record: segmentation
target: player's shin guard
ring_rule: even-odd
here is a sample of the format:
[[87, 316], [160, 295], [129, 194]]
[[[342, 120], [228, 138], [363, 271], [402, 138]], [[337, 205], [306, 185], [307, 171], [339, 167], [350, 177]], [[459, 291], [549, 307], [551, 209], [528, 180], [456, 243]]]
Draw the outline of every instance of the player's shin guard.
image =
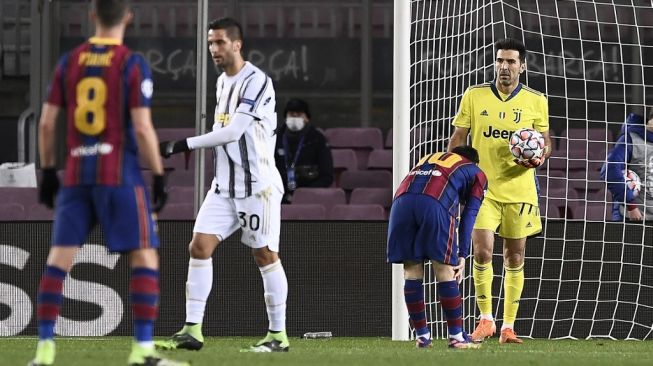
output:
[[[504, 312], [504, 325], [508, 325], [511, 329], [515, 321], [519, 306], [519, 303], [524, 284], [524, 274], [523, 269], [524, 265], [523, 264], [518, 267], [512, 268], [505, 267], [505, 272], [504, 289], [505, 293]], [[502, 327], [503, 330], [506, 327]]]
[[259, 268], [262, 277], [264, 289], [264, 294], [269, 323], [269, 330], [277, 332], [285, 330], [286, 324], [286, 303], [288, 291], [288, 285], [285, 272], [280, 260], [276, 262]]
[[53, 266], [47, 266], [41, 278], [38, 295], [37, 315], [38, 317], [38, 332], [40, 341], [54, 338], [54, 330], [56, 319], [59, 314], [61, 305], [63, 301], [63, 283], [67, 274], [65, 271]]
[[465, 340], [462, 338], [463, 326], [463, 320], [462, 301], [457, 281], [453, 280], [454, 281], [441, 282], [437, 283], [437, 294], [440, 300], [448, 327], [449, 338], [457, 338], [460, 340]]
[[154, 323], [157, 317], [159, 294], [158, 271], [150, 268], [133, 268], [131, 273], [130, 286], [130, 297], [133, 316], [134, 328], [134, 335], [136, 342], [145, 345], [151, 344], [153, 337], [153, 331]]
[[415, 330], [417, 337], [424, 337], [430, 339], [430, 332], [427, 326], [427, 322], [424, 299], [423, 281], [415, 279], [406, 279], [404, 286], [404, 295], [406, 304], [409, 314], [410, 323]]
[[210, 294], [212, 288], [213, 274], [212, 258], [204, 259], [200, 259], [190, 258], [186, 287], [186, 323], [202, 323], [207, 300]]
[[481, 264], [474, 260], [473, 265], [473, 275], [476, 298], [476, 301], [480, 311], [481, 315], [492, 316], [492, 289], [493, 271], [492, 262]]

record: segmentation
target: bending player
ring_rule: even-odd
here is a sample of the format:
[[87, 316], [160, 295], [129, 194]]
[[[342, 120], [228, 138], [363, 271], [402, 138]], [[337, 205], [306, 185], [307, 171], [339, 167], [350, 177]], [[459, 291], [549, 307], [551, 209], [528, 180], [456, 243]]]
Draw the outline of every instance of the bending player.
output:
[[[459, 284], [463, 278], [466, 258], [469, 254], [472, 228], [487, 187], [486, 176], [477, 165], [479, 160], [477, 151], [469, 146], [459, 146], [450, 153], [435, 153], [423, 157], [404, 179], [396, 191], [390, 214], [388, 234], [388, 263], [403, 263], [405, 280], [404, 293], [411, 324], [415, 330], [418, 348], [430, 347], [432, 343], [426, 317], [423, 286], [424, 262], [430, 260], [437, 280], [437, 293], [448, 324], [449, 348], [479, 348], [463, 330], [463, 312]], [[456, 237], [457, 222], [456, 215], [459, 203], [465, 205]]]
[[[504, 238], [503, 253], [503, 262], [506, 274], [504, 284], [505, 294], [503, 322], [499, 343], [522, 343], [513, 329], [524, 284], [524, 257], [526, 238], [541, 232], [541, 221], [539, 211], [534, 168], [541, 165], [550, 154], [550, 145], [547, 98], [542, 94], [520, 83], [519, 78], [525, 70], [526, 47], [515, 39], [505, 39], [496, 42], [496, 79], [488, 83], [472, 86], [466, 90], [462, 98], [459, 111], [453, 122], [455, 129], [450, 141], [449, 150], [466, 143], [471, 130], [472, 146], [479, 151], [480, 161], [479, 165], [488, 176], [489, 190], [478, 215], [473, 232], [473, 273], [476, 301], [480, 310], [480, 320], [472, 336], [474, 341], [481, 342], [495, 333], [496, 328], [492, 311], [492, 288], [493, 272], [492, 259], [495, 230]], [[539, 131], [545, 139], [545, 156], [527, 161], [515, 161], [508, 148], [509, 132], [528, 127]]]

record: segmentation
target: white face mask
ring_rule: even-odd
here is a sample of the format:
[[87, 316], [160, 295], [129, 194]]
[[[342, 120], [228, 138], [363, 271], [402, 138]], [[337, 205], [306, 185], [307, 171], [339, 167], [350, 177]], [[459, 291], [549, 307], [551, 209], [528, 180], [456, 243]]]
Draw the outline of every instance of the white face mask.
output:
[[304, 119], [301, 117], [287, 117], [286, 120], [286, 124], [289, 130], [294, 131], [294, 132], [299, 131], [304, 128], [305, 124]]

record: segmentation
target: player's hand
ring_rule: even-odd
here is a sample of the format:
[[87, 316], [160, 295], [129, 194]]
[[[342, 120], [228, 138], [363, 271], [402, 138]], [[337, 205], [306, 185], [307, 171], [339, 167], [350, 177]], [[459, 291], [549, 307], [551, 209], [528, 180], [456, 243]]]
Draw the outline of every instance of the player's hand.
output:
[[513, 160], [516, 164], [526, 168], [535, 168], [540, 166], [545, 163], [546, 158], [543, 156], [539, 158], [532, 158], [528, 160], [523, 160], [515, 159]]
[[465, 265], [465, 258], [463, 257], [459, 257], [458, 260], [459, 260], [458, 265], [453, 267], [454, 273], [454, 278], [457, 282], [459, 284], [461, 283], [464, 277]]
[[154, 175], [153, 178], [152, 187], [153, 211], [156, 213], [160, 212], [167, 202], [168, 194], [164, 175]]
[[639, 221], [643, 220], [643, 216], [639, 208], [633, 205], [626, 205], [628, 206], [627, 213], [628, 220]]
[[186, 139], [176, 141], [164, 141], [159, 144], [160, 155], [165, 158], [169, 158], [171, 155], [182, 152], [190, 150], [187, 143]]
[[56, 168], [44, 168], [42, 171], [42, 176], [41, 183], [39, 189], [39, 202], [52, 209], [54, 206], [55, 198], [60, 186], [59, 179], [57, 175]]

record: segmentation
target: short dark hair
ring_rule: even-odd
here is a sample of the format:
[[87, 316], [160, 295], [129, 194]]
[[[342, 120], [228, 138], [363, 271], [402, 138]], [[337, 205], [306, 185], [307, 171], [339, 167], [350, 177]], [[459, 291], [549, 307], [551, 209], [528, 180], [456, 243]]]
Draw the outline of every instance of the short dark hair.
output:
[[495, 52], [498, 52], [500, 50], [515, 50], [519, 52], [519, 56], [521, 63], [525, 62], [526, 55], [527, 51], [525, 45], [520, 41], [515, 39], [509, 38], [505, 38], [507, 39], [502, 39], [495, 42]]
[[229, 17], [222, 17], [224, 18], [217, 19], [210, 22], [208, 26], [208, 30], [214, 30], [221, 29], [225, 30], [227, 35], [231, 41], [239, 40], [242, 41], [243, 39], [243, 33], [241, 25], [234, 19]]
[[284, 117], [287, 116], [288, 111], [289, 112], [301, 112], [305, 113], [309, 120], [311, 117], [309, 107], [307, 103], [303, 100], [297, 98], [293, 98], [288, 101], [286, 105], [284, 113]]
[[474, 147], [467, 145], [464, 145], [453, 148], [451, 152], [462, 156], [477, 164], [480, 162], [478, 152]]
[[104, 27], [112, 27], [118, 25], [122, 20], [129, 7], [129, 0], [93, 0], [93, 10], [97, 17], [100, 24]]

